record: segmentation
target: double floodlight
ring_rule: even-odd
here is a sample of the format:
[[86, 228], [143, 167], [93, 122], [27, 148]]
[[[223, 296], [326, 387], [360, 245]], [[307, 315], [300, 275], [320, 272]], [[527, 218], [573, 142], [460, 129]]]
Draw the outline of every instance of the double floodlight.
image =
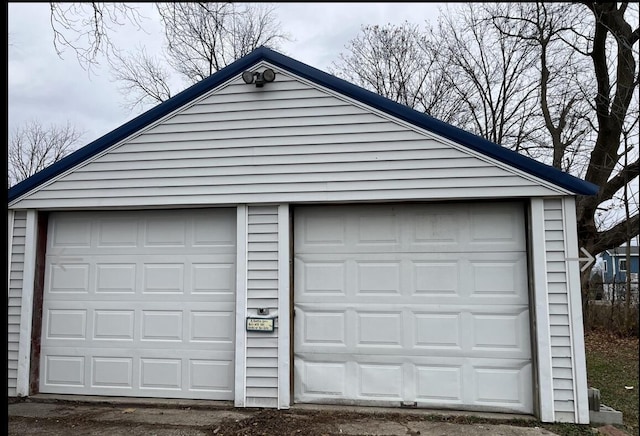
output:
[[255, 83], [257, 87], [263, 87], [264, 83], [269, 82], [273, 82], [275, 78], [275, 73], [271, 68], [267, 68], [262, 72], [258, 72], [244, 71], [242, 75], [243, 80], [247, 84]]

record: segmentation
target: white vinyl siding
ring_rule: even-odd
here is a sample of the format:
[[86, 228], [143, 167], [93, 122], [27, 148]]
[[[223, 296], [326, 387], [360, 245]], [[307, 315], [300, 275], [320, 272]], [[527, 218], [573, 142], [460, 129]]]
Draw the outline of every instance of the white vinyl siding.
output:
[[[264, 308], [269, 310], [268, 316], [272, 317], [278, 309], [278, 205], [272, 206], [248, 206], [247, 228], [247, 312], [252, 316], [258, 316], [257, 309]], [[246, 332], [246, 390], [245, 403], [247, 407], [278, 407], [278, 328], [271, 332]]]
[[347, 201], [506, 197], [556, 195], [562, 192], [545, 183], [460, 147], [365, 107], [278, 71], [276, 81], [261, 89], [246, 85], [239, 77], [190, 106], [177, 111], [154, 126], [25, 197], [11, 207], [65, 208], [84, 207], [224, 204], [308, 201]]
[[[9, 233], [8, 332], [9, 395], [26, 395], [28, 384], [31, 313], [35, 259], [35, 211], [47, 209], [54, 213], [78, 213], [85, 209], [147, 210], [228, 207], [236, 207], [237, 231], [235, 317], [235, 404], [241, 407], [288, 407], [289, 403], [289, 340], [289, 289], [290, 237], [288, 203], [312, 205], [400, 202], [530, 199], [538, 208], [531, 226], [539, 229], [530, 239], [535, 239], [535, 255], [527, 259], [535, 276], [534, 293], [545, 311], [536, 311], [538, 327], [534, 334], [539, 352], [544, 349], [545, 369], [535, 368], [546, 391], [539, 397], [546, 414], [556, 420], [576, 422], [585, 408], [582, 384], [586, 384], [582, 339], [582, 326], [576, 265], [566, 262], [566, 257], [576, 257], [575, 222], [571, 192], [478, 153], [275, 67], [276, 81], [258, 89], [236, 77], [99, 154], [28, 192], [8, 206], [15, 211], [15, 225]], [[258, 308], [265, 308], [277, 319], [274, 333], [245, 332], [245, 316], [257, 316]], [[25, 263], [24, 252], [33, 254]]]
[[[17, 395], [17, 380], [20, 331], [23, 279], [25, 255], [26, 226], [27, 218], [26, 211], [15, 211], [13, 219], [13, 228], [10, 234], [9, 247], [10, 248], [8, 288], [8, 396], [13, 397]], [[12, 225], [11, 220], [8, 225]]]
[[568, 296], [568, 282], [566, 260], [566, 237], [564, 231], [562, 198], [544, 199], [544, 225], [549, 314], [553, 388], [555, 420], [561, 422], [575, 422], [575, 407], [573, 383], [574, 378], [570, 324], [570, 316]]

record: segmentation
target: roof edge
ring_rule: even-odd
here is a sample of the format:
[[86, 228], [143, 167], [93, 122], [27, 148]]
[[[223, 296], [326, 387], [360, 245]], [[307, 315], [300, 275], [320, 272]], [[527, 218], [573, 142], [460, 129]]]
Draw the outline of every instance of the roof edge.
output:
[[265, 57], [264, 50], [269, 50], [261, 47], [220, 70], [207, 78], [187, 88], [169, 99], [150, 109], [88, 144], [82, 147], [58, 161], [10, 188], [8, 192], [8, 199], [9, 203], [42, 184], [123, 140], [173, 111], [220, 85]]
[[267, 48], [269, 55], [268, 60], [276, 65], [313, 82], [373, 107], [386, 113], [463, 145], [468, 148], [495, 159], [579, 195], [595, 195], [600, 190], [599, 186], [564, 172], [560, 170], [508, 149], [474, 134], [453, 126], [435, 118], [341, 79]]
[[599, 190], [598, 186], [501, 146], [476, 135], [453, 126], [341, 79], [263, 46], [223, 68], [214, 74], [184, 90], [170, 99], [152, 108], [39, 172], [8, 189], [8, 199], [9, 203], [44, 183], [123, 140], [140, 130], [230, 79], [260, 61], [264, 60], [301, 77], [419, 127], [432, 132], [494, 159], [579, 195], [595, 195]]

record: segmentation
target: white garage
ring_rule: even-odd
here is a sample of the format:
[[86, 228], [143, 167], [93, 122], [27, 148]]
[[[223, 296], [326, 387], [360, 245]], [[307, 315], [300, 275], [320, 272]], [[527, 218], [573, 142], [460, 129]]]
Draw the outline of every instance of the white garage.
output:
[[[582, 320], [575, 197], [597, 194], [598, 187], [368, 91], [267, 48], [262, 47], [9, 189], [8, 198], [8, 396], [55, 394], [232, 400], [237, 407], [290, 407], [298, 403], [356, 404], [526, 413], [545, 421], [589, 423]], [[270, 68], [272, 82], [246, 83], [242, 76], [261, 77]]]
[[459, 409], [495, 410], [531, 413], [533, 400], [529, 309], [523, 203], [483, 203], [355, 206], [315, 206], [295, 208], [295, 224], [295, 327], [295, 401], [304, 402], [452, 407]]
[[234, 400], [235, 276], [235, 209], [179, 210], [175, 211], [67, 212], [50, 214], [44, 288], [41, 356], [40, 392], [53, 393]]

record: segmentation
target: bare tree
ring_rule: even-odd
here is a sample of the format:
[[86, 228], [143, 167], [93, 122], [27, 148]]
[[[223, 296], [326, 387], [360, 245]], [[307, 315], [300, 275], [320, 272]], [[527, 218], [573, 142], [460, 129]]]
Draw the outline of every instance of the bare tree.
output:
[[274, 6], [260, 3], [249, 3], [207, 2], [205, 3], [157, 3], [157, 10], [164, 24], [167, 59], [173, 68], [192, 83], [198, 82], [260, 46], [275, 47], [287, 38], [280, 30], [280, 26], [276, 19]]
[[133, 52], [117, 46], [112, 40], [117, 27], [130, 23], [142, 30], [142, 17], [136, 5], [124, 3], [51, 3], [51, 22], [54, 33], [54, 44], [59, 56], [66, 47], [73, 49], [81, 65], [88, 69], [98, 64], [102, 56], [110, 65], [113, 78], [120, 83], [120, 90], [125, 97], [124, 106], [131, 109], [165, 101], [178, 91], [174, 89], [177, 81], [172, 79], [173, 74], [177, 75], [183, 85], [189, 86], [207, 77], [260, 46], [275, 48], [290, 37], [283, 32], [275, 14], [275, 5], [263, 3], [201, 2], [191, 3], [156, 3], [155, 6], [164, 27], [165, 38], [164, 57], [158, 58], [148, 55], [144, 47], [139, 47]]
[[[445, 77], [449, 94], [447, 98], [459, 100], [462, 115], [458, 117], [458, 126], [471, 131], [491, 141], [540, 159], [541, 155], [535, 145], [538, 139], [540, 127], [535, 115], [535, 108], [539, 95], [536, 83], [529, 78], [535, 61], [533, 48], [502, 37], [493, 29], [493, 25], [486, 18], [481, 5], [466, 3], [459, 6], [454, 10], [447, 8], [445, 14], [441, 16], [436, 30], [430, 31], [430, 41], [438, 50], [438, 54], [434, 59]], [[511, 8], [513, 4], [507, 3], [505, 8]]]
[[460, 108], [457, 100], [446, 98], [450, 91], [446, 76], [434, 61], [438, 54], [438, 48], [429, 41], [418, 25], [406, 22], [399, 25], [388, 24], [384, 26], [362, 26], [360, 34], [346, 44], [346, 51], [339, 54], [338, 60], [333, 62], [329, 70], [332, 74], [405, 105], [423, 112], [447, 122], [453, 122], [459, 116]]
[[448, 8], [435, 29], [427, 23], [423, 29], [407, 22], [401, 25], [363, 26], [359, 35], [346, 45], [346, 53], [340, 54], [331, 71], [337, 75], [398, 102], [517, 150], [528, 152], [538, 159], [541, 155], [534, 143], [541, 127], [536, 123], [534, 110], [538, 95], [537, 89], [528, 76], [534, 61], [533, 50], [500, 37], [490, 22], [476, 12], [477, 4], [465, 4], [453, 11]]
[[[409, 96], [399, 94], [393, 81], [407, 77], [398, 74], [386, 75], [379, 65], [389, 59], [412, 59], [416, 56], [436, 74], [422, 76], [426, 82], [436, 79], [444, 82], [448, 92], [444, 100], [456, 100], [458, 115], [443, 120], [580, 177], [599, 186], [600, 190], [596, 196], [579, 196], [577, 203], [579, 245], [594, 254], [619, 245], [639, 234], [638, 207], [638, 40], [638, 8], [636, 3], [560, 3], [503, 3], [461, 4], [455, 10], [448, 9], [435, 29], [418, 30], [410, 25], [412, 40], [421, 42], [407, 45], [415, 54], [406, 54], [394, 44], [382, 45], [383, 39], [371, 41], [369, 27], [346, 48], [351, 52], [341, 55], [343, 63], [339, 66], [343, 77], [354, 77], [346, 68], [357, 70], [358, 83], [419, 110], [426, 110], [418, 104], [419, 91], [414, 87], [408, 87]], [[383, 54], [381, 46], [399, 52]], [[438, 107], [429, 109], [432, 114], [440, 113]], [[583, 277], [583, 285], [590, 275], [587, 270]], [[422, 47], [434, 47], [432, 52], [425, 52]], [[630, 209], [628, 217], [622, 212], [626, 206]], [[624, 197], [625, 188], [630, 189], [628, 199]], [[429, 89], [429, 84], [421, 83], [422, 89]], [[413, 65], [399, 63], [397, 68]]]
[[[637, 106], [637, 91], [639, 79], [637, 46], [640, 35], [637, 3], [585, 3], [586, 7], [591, 11], [595, 24], [592, 36], [591, 50], [587, 53], [592, 61], [597, 93], [594, 97], [595, 125], [595, 142], [584, 178], [602, 187], [596, 197], [580, 197], [578, 204], [578, 228], [580, 240], [589, 251], [596, 252], [618, 245], [638, 234], [639, 223], [638, 210], [626, 223], [624, 219], [611, 228], [604, 231], [598, 231], [593, 216], [599, 204], [609, 200], [626, 185], [638, 179], [639, 172], [638, 147], [638, 139], [636, 135], [632, 146], [626, 146], [622, 140], [626, 129], [637, 128], [638, 111], [630, 105], [634, 100]], [[634, 29], [624, 16], [629, 7], [634, 9], [629, 11], [631, 15], [635, 15]], [[634, 153], [633, 160], [625, 165], [623, 160], [628, 153]], [[630, 226], [634, 233], [628, 236], [626, 229]]]
[[[537, 79], [541, 90], [540, 106], [553, 155], [553, 165], [561, 169], [563, 161], [578, 156], [577, 162], [582, 164], [579, 173], [584, 179], [601, 186], [597, 196], [583, 196], [578, 198], [577, 216], [580, 245], [592, 253], [598, 253], [608, 248], [619, 246], [638, 234], [638, 208], [630, 212], [627, 192], [629, 185], [638, 179], [638, 142], [637, 137], [638, 115], [638, 54], [637, 47], [639, 34], [637, 5], [626, 3], [600, 3], [585, 2], [576, 5], [535, 3], [521, 4], [516, 15], [494, 9], [491, 14], [501, 34], [510, 39], [525, 42], [538, 48], [540, 73]], [[616, 209], [617, 203], [625, 210], [625, 214], [617, 213], [607, 226], [598, 226], [598, 217], [604, 212]], [[583, 273], [583, 302], [586, 306], [589, 298], [586, 294], [589, 270]], [[524, 23], [523, 31], [513, 32], [513, 23]]]
[[83, 133], [68, 122], [64, 125], [51, 125], [48, 129], [37, 120], [31, 120], [16, 128], [9, 136], [8, 157], [8, 185], [12, 186], [54, 163], [74, 151], [79, 145], [79, 141]]
[[360, 34], [346, 45], [347, 52], [339, 54], [339, 61], [333, 63], [330, 72], [340, 76], [351, 82], [368, 88], [379, 94], [403, 104], [412, 107], [420, 106], [419, 98], [422, 93], [422, 87], [426, 84], [431, 60], [425, 49], [424, 37], [419, 30], [417, 25], [405, 22], [401, 25], [371, 26], [362, 26]]

